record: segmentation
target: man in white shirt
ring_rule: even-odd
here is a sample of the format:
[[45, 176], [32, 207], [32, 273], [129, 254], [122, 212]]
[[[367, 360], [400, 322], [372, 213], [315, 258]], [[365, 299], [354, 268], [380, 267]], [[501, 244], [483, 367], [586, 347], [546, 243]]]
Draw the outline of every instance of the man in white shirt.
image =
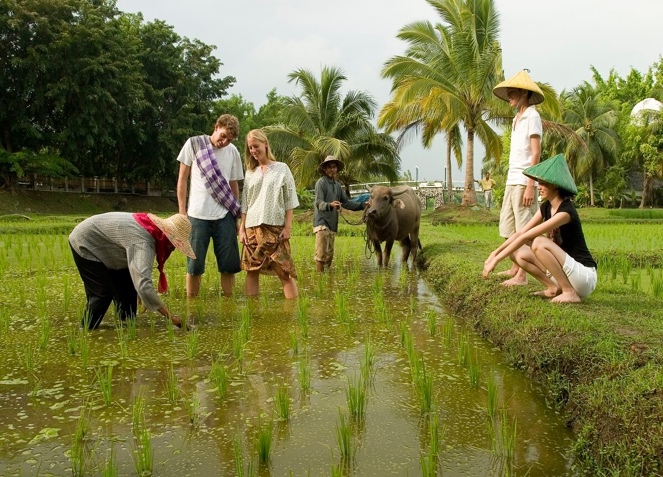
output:
[[[538, 208], [536, 197], [535, 181], [522, 173], [525, 169], [539, 163], [541, 154], [542, 122], [539, 114], [534, 106], [544, 101], [542, 90], [529, 76], [525, 69], [514, 76], [496, 86], [492, 91], [496, 96], [508, 102], [517, 112], [512, 124], [509, 163], [509, 167], [500, 217], [499, 231], [501, 237], [507, 239], [526, 225], [535, 214]], [[502, 283], [506, 286], [527, 285], [527, 273], [514, 263], [511, 269], [503, 273], [511, 277]]]
[[[191, 244], [197, 258], [187, 260], [187, 270], [186, 283], [187, 297], [198, 296], [205, 267], [205, 260], [210, 241], [212, 240], [218, 269], [221, 275], [220, 282], [224, 295], [231, 296], [234, 284], [234, 275], [240, 271], [239, 249], [237, 239], [237, 227], [239, 215], [239, 186], [237, 182], [244, 179], [240, 153], [231, 142], [239, 135], [239, 123], [237, 118], [231, 115], [225, 114], [217, 119], [212, 135], [195, 136], [188, 139], [181, 150], [177, 159], [180, 163], [177, 190], [179, 213], [188, 215], [192, 227]], [[190, 178], [189, 200], [187, 210], [187, 186]]]

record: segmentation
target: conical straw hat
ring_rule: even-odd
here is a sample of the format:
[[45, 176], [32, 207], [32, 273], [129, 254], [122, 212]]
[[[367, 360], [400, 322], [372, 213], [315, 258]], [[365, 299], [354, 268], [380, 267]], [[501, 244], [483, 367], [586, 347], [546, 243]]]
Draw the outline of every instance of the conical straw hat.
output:
[[565, 158], [563, 154], [559, 154], [551, 158], [543, 161], [536, 165], [530, 167], [524, 170], [523, 174], [535, 180], [551, 184], [567, 191], [574, 195], [578, 192], [577, 188], [569, 169]]
[[191, 225], [186, 215], [180, 214], [176, 214], [166, 219], [162, 219], [153, 214], [149, 213], [148, 217], [167, 237], [173, 246], [190, 258], [195, 259], [196, 257], [190, 243], [191, 231]]
[[521, 70], [521, 71], [507, 80], [503, 81], [493, 88], [493, 93], [501, 99], [508, 102], [507, 89], [510, 88], [514, 88], [526, 90], [532, 92], [529, 102], [530, 105], [541, 104], [544, 100], [543, 92], [535, 82], [531, 79], [526, 70]]

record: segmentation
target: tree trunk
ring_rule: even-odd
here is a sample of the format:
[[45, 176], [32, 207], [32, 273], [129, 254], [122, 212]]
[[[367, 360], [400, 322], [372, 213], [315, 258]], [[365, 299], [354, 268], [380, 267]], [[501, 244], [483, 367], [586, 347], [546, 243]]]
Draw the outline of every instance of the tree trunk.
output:
[[449, 204], [453, 204], [453, 186], [452, 181], [451, 158], [452, 150], [451, 143], [451, 139], [449, 134], [447, 134], [447, 145], [446, 168], [446, 176], [445, 180], [447, 181], [448, 201]]
[[589, 178], [590, 198], [590, 206], [594, 207], [595, 205], [594, 189], [593, 184], [593, 175], [592, 171], [590, 171]]
[[467, 151], [465, 165], [465, 180], [463, 196], [461, 205], [466, 206], [473, 206], [477, 204], [477, 199], [476, 192], [474, 189], [474, 173], [473, 158], [474, 136], [474, 129], [468, 129], [467, 136]]
[[650, 202], [649, 197], [651, 194], [651, 188], [652, 178], [645, 170], [643, 173], [643, 185], [642, 198], [639, 207], [641, 209], [645, 208], [647, 203]]

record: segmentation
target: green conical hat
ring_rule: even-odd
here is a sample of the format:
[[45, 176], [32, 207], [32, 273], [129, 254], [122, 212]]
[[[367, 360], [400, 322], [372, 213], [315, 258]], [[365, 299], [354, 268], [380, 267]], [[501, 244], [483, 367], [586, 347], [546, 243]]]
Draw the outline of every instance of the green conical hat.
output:
[[577, 194], [578, 191], [569, 169], [565, 158], [563, 154], [559, 154], [538, 164], [525, 169], [523, 172], [526, 176], [536, 180], [554, 185], [567, 191], [574, 195]]
[[531, 79], [526, 70], [521, 70], [520, 72], [508, 79], [500, 83], [493, 88], [493, 93], [501, 99], [508, 102], [507, 90], [510, 88], [526, 90], [532, 92], [529, 102], [530, 106], [544, 102], [544, 96], [542, 91], [536, 83]]

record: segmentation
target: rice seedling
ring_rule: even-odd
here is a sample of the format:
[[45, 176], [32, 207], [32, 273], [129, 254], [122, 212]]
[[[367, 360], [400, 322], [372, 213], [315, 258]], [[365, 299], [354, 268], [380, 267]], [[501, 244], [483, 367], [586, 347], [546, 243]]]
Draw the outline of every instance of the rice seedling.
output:
[[118, 339], [118, 345], [120, 352], [121, 357], [125, 359], [129, 357], [128, 346], [128, 337], [125, 329], [121, 322], [115, 322], [117, 323], [115, 327], [116, 334]]
[[384, 299], [384, 296], [381, 292], [376, 301], [374, 301], [374, 313], [376, 318], [379, 322], [390, 323], [391, 321], [391, 316], [387, 305]]
[[222, 362], [220, 357], [214, 361], [210, 370], [209, 379], [213, 383], [218, 395], [221, 399], [225, 399], [227, 395], [229, 383], [229, 376], [228, 371], [226, 365]]
[[401, 330], [401, 341], [408, 357], [411, 368], [415, 367], [416, 358], [416, 354], [414, 346], [414, 339], [412, 331], [406, 325], [402, 325]]
[[467, 366], [470, 359], [470, 352], [469, 337], [467, 333], [461, 333], [458, 338], [457, 358], [460, 365], [464, 367]]
[[82, 366], [85, 370], [87, 367], [89, 356], [89, 339], [87, 331], [82, 331], [79, 337], [79, 348]]
[[70, 459], [72, 467], [72, 472], [73, 476], [77, 477], [85, 475], [88, 452], [86, 448], [84, 439], [89, 430], [89, 411], [84, 404], [81, 409], [74, 434], [70, 451]]
[[469, 363], [468, 370], [468, 375], [471, 386], [476, 387], [478, 386], [480, 377], [480, 368], [478, 363], [478, 359], [475, 354], [475, 359], [471, 359]]
[[372, 383], [374, 379], [375, 365], [375, 350], [369, 335], [366, 340], [364, 344], [364, 348], [363, 353], [360, 359], [360, 370], [362, 381], [367, 384]]
[[623, 282], [625, 284], [627, 283], [629, 275], [630, 275], [632, 266], [631, 261], [626, 258], [624, 258], [620, 260], [620, 270]]
[[164, 382], [165, 394], [169, 402], [174, 403], [178, 400], [180, 396], [180, 392], [178, 380], [176, 373], [175, 374], [173, 365], [172, 361], [169, 365], [167, 376]]
[[300, 296], [297, 303], [297, 319], [299, 327], [299, 332], [303, 338], [308, 338], [308, 329], [309, 325], [308, 316], [308, 309], [309, 301], [307, 298]]
[[441, 442], [443, 435], [440, 429], [439, 422], [439, 417], [436, 411], [429, 414], [428, 423], [428, 428], [429, 448], [432, 454], [439, 457]]
[[287, 421], [290, 417], [291, 409], [291, 404], [289, 395], [288, 390], [288, 386], [284, 383], [280, 383], [277, 387], [276, 395], [274, 398], [274, 407], [276, 412], [279, 419]]
[[34, 373], [37, 364], [39, 353], [39, 349], [38, 345], [30, 341], [24, 346], [22, 353], [23, 361], [25, 368], [28, 373]]
[[517, 429], [517, 419], [510, 420], [506, 409], [502, 409], [499, 418], [499, 424], [496, 426], [492, 425], [493, 434], [491, 438], [492, 446], [492, 450], [495, 455], [503, 459], [508, 463], [512, 463], [515, 456], [515, 449]]
[[417, 307], [417, 299], [415, 295], [411, 294], [409, 297], [409, 312], [412, 316], [416, 313]]
[[437, 473], [438, 457], [434, 454], [430, 448], [429, 448], [427, 452], [422, 454], [420, 457], [420, 463], [421, 473], [422, 477], [436, 477]]
[[328, 279], [329, 274], [323, 272], [318, 278], [316, 286], [315, 295], [318, 298], [325, 296], [329, 290], [329, 277]]
[[154, 456], [152, 445], [150, 432], [147, 428], [143, 427], [134, 438], [134, 445], [132, 449], [132, 455], [134, 463], [134, 468], [138, 476], [148, 475], [152, 475]]
[[335, 297], [337, 317], [340, 323], [346, 324], [349, 320], [349, 314], [347, 309], [346, 298], [345, 293], [341, 292], [335, 292]]
[[184, 399], [184, 406], [187, 412], [188, 417], [190, 423], [193, 428], [199, 428], [202, 421], [202, 415], [200, 407], [200, 401], [197, 394], [196, 390], [194, 389], [191, 395]]
[[453, 334], [453, 321], [450, 319], [446, 319], [442, 324], [442, 333], [444, 345], [448, 348], [450, 346]]
[[631, 276], [631, 290], [634, 292], [639, 292], [641, 289], [641, 284], [642, 280], [641, 273], [641, 269], [639, 269], [636, 273]]
[[38, 345], [41, 350], [46, 350], [50, 337], [52, 329], [52, 324], [50, 320], [46, 315], [42, 315], [39, 319], [38, 340]]
[[437, 313], [433, 310], [429, 310], [424, 314], [428, 327], [429, 334], [431, 337], [435, 337], [437, 330]]
[[42, 387], [42, 383], [41, 379], [40, 379], [35, 376], [35, 380], [33, 384], [33, 386], [29, 394], [29, 396], [33, 398], [38, 396], [40, 391]]
[[306, 351], [300, 359], [298, 365], [298, 378], [300, 390], [305, 393], [310, 392], [311, 388], [311, 367], [310, 360]]
[[273, 428], [272, 421], [270, 420], [263, 424], [259, 416], [258, 423], [258, 427], [256, 437], [256, 448], [258, 456], [258, 461], [260, 465], [265, 465], [269, 462], [271, 454], [272, 446]]
[[346, 401], [350, 415], [353, 419], [362, 420], [365, 415], [367, 399], [367, 391], [365, 382], [359, 377], [355, 376], [354, 379], [348, 379], [348, 386], [346, 390]]
[[127, 336], [129, 340], [134, 341], [137, 339], [137, 323], [135, 318], [129, 318], [124, 321], [126, 325], [127, 332]]
[[498, 390], [495, 378], [492, 372], [488, 376], [486, 386], [487, 384], [487, 413], [490, 421], [494, 421], [496, 416], [498, 401]]
[[112, 443], [107, 451], [107, 455], [106, 460], [102, 469], [102, 477], [117, 477], [119, 474], [119, 470], [115, 448]]
[[187, 346], [186, 351], [188, 359], [192, 360], [196, 357], [199, 347], [199, 334], [198, 329], [193, 329], [187, 333]]
[[251, 477], [254, 475], [253, 464], [250, 460], [245, 472], [244, 465], [244, 456], [243, 447], [240, 435], [238, 433], [233, 441], [233, 450], [235, 465], [236, 477]]
[[[173, 325], [171, 321], [167, 319], [166, 322], [166, 328], [168, 339], [170, 342], [174, 341], [175, 337], [175, 325]], [[185, 319], [186, 318], [182, 317], [183, 322], [183, 326], [187, 327], [186, 326]]]
[[299, 344], [298, 337], [296, 331], [291, 331], [289, 334], [290, 347], [293, 356], [297, 356], [299, 352]]
[[415, 359], [418, 363], [414, 377], [414, 381], [416, 392], [420, 405], [420, 411], [423, 413], [427, 413], [432, 411], [434, 407], [433, 378], [432, 374], [428, 373], [427, 374], [425, 362], [422, 358]]
[[112, 385], [113, 365], [109, 364], [103, 370], [103, 367], [99, 367], [96, 371], [97, 384], [101, 393], [105, 406], [108, 407], [112, 404]]
[[75, 356], [79, 352], [80, 348], [80, 344], [81, 334], [80, 327], [76, 324], [71, 324], [67, 329], [66, 338], [67, 350], [70, 355]]
[[134, 397], [132, 405], [132, 429], [134, 433], [136, 433], [145, 426], [145, 416], [146, 402], [144, 394], [144, 389], [145, 388], [141, 387], [137, 395]]
[[352, 431], [350, 422], [346, 415], [339, 408], [338, 412], [339, 416], [339, 420], [336, 426], [336, 435], [337, 447], [342, 460], [349, 463], [355, 456], [356, 446], [353, 439]]

